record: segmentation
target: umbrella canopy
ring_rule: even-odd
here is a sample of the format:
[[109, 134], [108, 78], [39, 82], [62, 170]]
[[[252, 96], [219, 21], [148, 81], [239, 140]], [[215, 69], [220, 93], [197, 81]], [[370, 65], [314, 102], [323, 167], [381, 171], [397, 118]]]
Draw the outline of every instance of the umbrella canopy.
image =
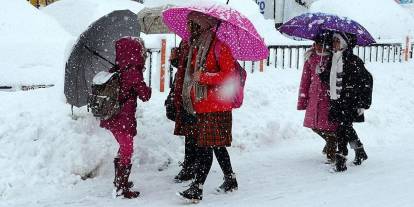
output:
[[239, 60], [261, 60], [267, 58], [269, 54], [268, 49], [263, 40], [256, 30], [252, 23], [246, 17], [236, 10], [230, 7], [215, 4], [217, 5], [207, 5], [187, 7], [175, 7], [167, 9], [162, 13], [163, 20], [168, 27], [182, 38], [185, 39], [190, 39], [190, 33], [187, 27], [188, 14], [192, 12], [199, 12], [213, 17], [221, 21], [220, 25], [216, 32], [217, 38], [229, 45], [230, 48], [234, 57]]
[[166, 26], [162, 20], [161, 13], [166, 9], [172, 7], [172, 5], [164, 5], [166, 6], [154, 7], [147, 7], [141, 10], [137, 15], [138, 15], [138, 19], [142, 32], [146, 34], [160, 34], [171, 33], [171, 32], [167, 26]]
[[[136, 14], [128, 10], [117, 10], [102, 17], [90, 25], [88, 29], [82, 33], [77, 42], [74, 46], [65, 67], [65, 79], [64, 92], [68, 103], [74, 106], [80, 107], [86, 105], [87, 103], [88, 96], [91, 90], [92, 79], [99, 71], [107, 71], [114, 65], [112, 65], [115, 61], [115, 41], [125, 36], [134, 36], [138, 37], [140, 33], [140, 27], [138, 23], [138, 18]], [[104, 57], [102, 58], [92, 52], [93, 51]], [[104, 60], [103, 58], [109, 60], [109, 62]]]
[[339, 16], [322, 13], [307, 13], [297, 16], [288, 21], [278, 28], [280, 32], [295, 39], [305, 39], [314, 40], [314, 38], [324, 30], [334, 31], [348, 33], [356, 35], [357, 39], [357, 45], [364, 46], [375, 43], [374, 39], [368, 31], [361, 25], [357, 22], [348, 18]]

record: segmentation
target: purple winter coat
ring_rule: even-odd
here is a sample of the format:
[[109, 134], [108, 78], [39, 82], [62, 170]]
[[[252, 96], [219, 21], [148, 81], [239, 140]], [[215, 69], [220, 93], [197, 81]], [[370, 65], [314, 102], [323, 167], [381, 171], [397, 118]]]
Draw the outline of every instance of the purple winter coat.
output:
[[[329, 60], [329, 56], [319, 56], [313, 49], [307, 53], [309, 56], [305, 62], [304, 66], [300, 85], [298, 102], [297, 107], [298, 110], [306, 110], [304, 122], [304, 126], [313, 129], [317, 129], [323, 131], [327, 131], [332, 132], [337, 130], [338, 124], [328, 121], [329, 109], [329, 103], [328, 86], [320, 80], [317, 70], [320, 68], [325, 68]], [[322, 67], [319, 66], [322, 60]]]
[[120, 38], [116, 43], [116, 62], [119, 69], [115, 68], [111, 69], [110, 72], [120, 71], [120, 94], [119, 98], [122, 104], [120, 112], [113, 117], [107, 120], [103, 120], [100, 122], [100, 126], [109, 130], [112, 132], [121, 133], [126, 133], [134, 137], [137, 133], [136, 127], [137, 123], [135, 115], [137, 104], [137, 97], [143, 101], [148, 101], [151, 96], [151, 89], [144, 83], [143, 72], [145, 61], [143, 54], [144, 47], [139, 41], [130, 37]]

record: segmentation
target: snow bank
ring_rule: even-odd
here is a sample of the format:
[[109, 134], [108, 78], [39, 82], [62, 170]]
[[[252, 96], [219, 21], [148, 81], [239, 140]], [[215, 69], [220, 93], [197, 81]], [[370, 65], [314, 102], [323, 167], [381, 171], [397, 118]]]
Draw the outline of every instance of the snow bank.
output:
[[104, 0], [106, 1], [98, 0], [61, 0], [41, 9], [43, 12], [55, 18], [62, 26], [69, 33], [75, 37], [77, 37], [92, 23], [101, 17], [115, 10], [121, 10], [128, 9], [137, 14], [143, 7], [143, 5], [137, 2], [129, 0]]
[[66, 32], [59, 26], [54, 19], [47, 16], [32, 6], [26, 1], [3, 1], [0, 10], [0, 41], [1, 49], [0, 53], [2, 57], [0, 64], [0, 85], [31, 84], [56, 84], [63, 79], [62, 67], [63, 57], [63, 53], [68, 36]]
[[323, 12], [335, 14], [348, 17], [360, 23], [372, 34], [375, 39], [399, 39], [401, 40], [408, 35], [413, 35], [414, 29], [414, 18], [403, 8], [393, 0], [363, 0], [365, 1], [357, 0], [319, 0], [312, 4], [310, 10], [312, 12]]

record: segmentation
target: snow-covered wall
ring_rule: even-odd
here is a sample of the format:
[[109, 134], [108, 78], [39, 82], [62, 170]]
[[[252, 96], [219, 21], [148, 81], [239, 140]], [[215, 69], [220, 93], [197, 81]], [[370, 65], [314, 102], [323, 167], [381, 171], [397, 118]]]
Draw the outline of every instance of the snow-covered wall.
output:
[[363, 0], [365, 1], [357, 0], [319, 0], [311, 5], [310, 11], [315, 12], [323, 12], [335, 14], [348, 17], [355, 20], [360, 23], [377, 39], [402, 39], [408, 35], [413, 35], [414, 29], [414, 18], [409, 13], [393, 0]]

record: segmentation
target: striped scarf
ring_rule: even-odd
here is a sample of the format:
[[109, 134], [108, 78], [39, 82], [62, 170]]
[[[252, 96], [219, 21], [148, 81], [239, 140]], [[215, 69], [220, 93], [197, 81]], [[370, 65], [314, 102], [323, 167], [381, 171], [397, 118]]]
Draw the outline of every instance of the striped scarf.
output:
[[340, 50], [333, 53], [332, 60], [332, 64], [330, 72], [330, 80], [329, 78], [330, 88], [329, 92], [331, 100], [336, 100], [340, 98], [340, 92], [341, 94], [343, 84], [342, 83], [342, 79], [344, 75], [343, 68], [344, 63], [343, 60], [343, 51], [345, 51], [348, 47], [348, 45], [345, 39], [340, 34], [336, 33], [333, 36], [333, 38], [338, 38], [340, 41]]

